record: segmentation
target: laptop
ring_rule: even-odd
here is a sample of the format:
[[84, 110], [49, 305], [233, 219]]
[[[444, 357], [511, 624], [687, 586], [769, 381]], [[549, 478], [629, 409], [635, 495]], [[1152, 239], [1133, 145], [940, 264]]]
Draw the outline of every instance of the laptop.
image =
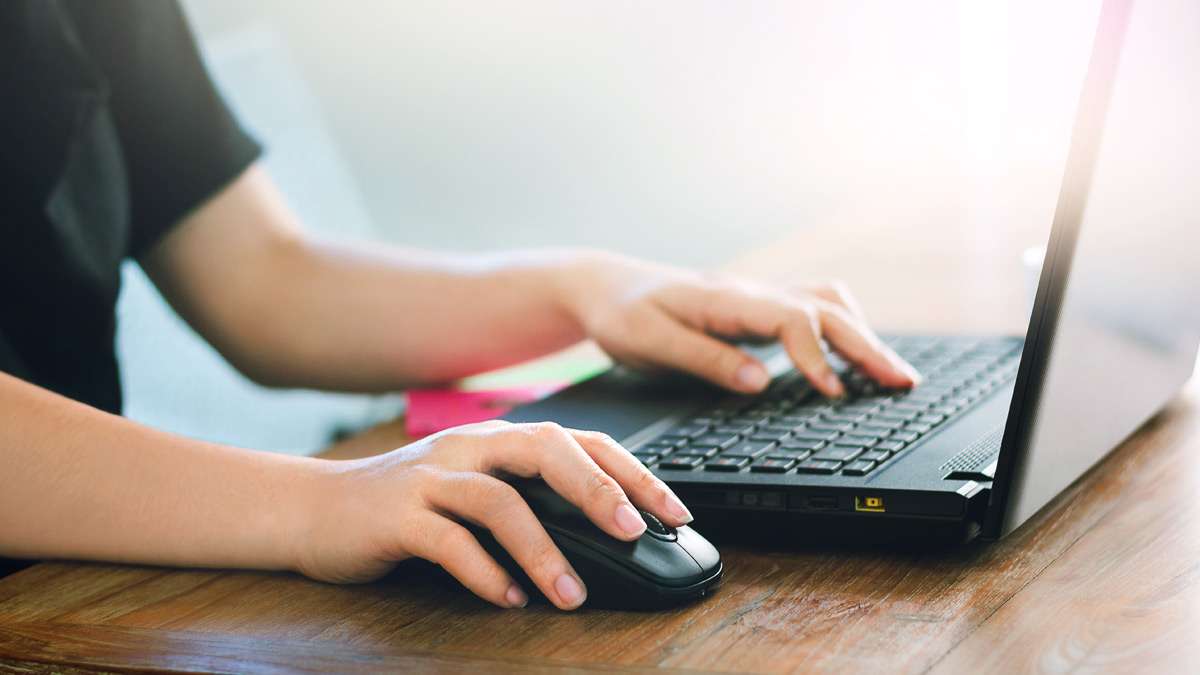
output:
[[1200, 341], [1200, 264], [1200, 113], [1200, 6], [1184, 1], [1143, 3], [1104, 1], [1080, 99], [1043, 269], [1025, 336], [896, 335], [884, 338], [925, 375], [925, 383], [911, 391], [884, 390], [830, 354], [850, 393], [842, 400], [823, 399], [789, 364], [779, 345], [750, 346], [774, 373], [768, 391], [754, 396], [730, 395], [685, 377], [650, 377], [619, 366], [506, 416], [511, 421], [555, 421], [569, 427], [602, 430], [620, 441], [680, 495], [706, 527], [715, 519], [745, 527], [767, 522], [803, 533], [843, 532], [901, 536], [999, 539], [1019, 527], [1170, 401], [1193, 373]]

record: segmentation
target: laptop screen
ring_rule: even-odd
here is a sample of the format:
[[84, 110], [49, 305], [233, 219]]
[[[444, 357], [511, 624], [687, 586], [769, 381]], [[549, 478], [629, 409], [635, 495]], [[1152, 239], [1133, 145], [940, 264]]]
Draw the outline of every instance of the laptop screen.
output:
[[1194, 370], [1200, 333], [1200, 199], [1200, 49], [1200, 4], [1190, 0], [1105, 0], [1077, 113], [1053, 227], [1000, 455], [983, 535], [993, 539], [1014, 530], [1159, 410], [1176, 394]]

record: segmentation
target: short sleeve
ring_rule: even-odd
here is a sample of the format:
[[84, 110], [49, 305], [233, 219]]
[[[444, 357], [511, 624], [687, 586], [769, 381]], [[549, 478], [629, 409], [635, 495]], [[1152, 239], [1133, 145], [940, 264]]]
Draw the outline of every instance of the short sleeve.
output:
[[109, 110], [115, 124], [125, 166], [128, 186], [131, 226], [128, 256], [139, 257], [183, 217], [236, 178], [261, 155], [261, 146], [241, 127], [217, 91], [203, 63], [194, 38], [179, 4], [172, 0], [126, 0], [116, 3], [81, 0], [68, 4], [80, 42], [107, 82]]

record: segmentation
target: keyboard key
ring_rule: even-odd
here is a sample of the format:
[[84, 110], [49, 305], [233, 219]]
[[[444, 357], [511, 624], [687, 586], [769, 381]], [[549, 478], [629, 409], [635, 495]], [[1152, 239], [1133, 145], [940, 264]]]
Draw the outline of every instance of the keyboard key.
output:
[[656, 452], [660, 454], [671, 451], [676, 447], [676, 443], [672, 441], [655, 440], [639, 448], [640, 451]]
[[707, 458], [715, 456], [720, 450], [717, 446], [687, 446], [674, 452], [670, 457], [690, 457]]
[[739, 437], [734, 435], [716, 434], [706, 434], [695, 438], [689, 443], [689, 446], [708, 446], [720, 448], [725, 448], [733, 445], [739, 442]]
[[884, 461], [890, 457], [890, 453], [885, 451], [873, 449], [859, 455], [857, 459], [876, 462]]
[[763, 431], [757, 431], [749, 437], [751, 441], [770, 443], [779, 442], [790, 437], [791, 433], [790, 431], [779, 432], [780, 431], [771, 431], [767, 432]]
[[774, 473], [783, 473], [789, 470], [796, 464], [796, 460], [788, 458], [782, 458], [768, 457], [756, 461], [750, 468], [751, 472]]
[[665, 435], [681, 436], [688, 438], [693, 438], [701, 435], [709, 430], [709, 425], [702, 425], [690, 424], [673, 428]]
[[752, 425], [718, 425], [711, 430], [716, 434], [726, 435], [747, 436], [753, 433], [756, 428]]
[[781, 459], [798, 460], [808, 459], [814, 452], [810, 450], [777, 448], [769, 452], [768, 457]]
[[881, 406], [884, 401], [868, 399], [844, 404], [835, 409], [835, 414], [852, 415], [857, 415], [870, 414], [876, 412]]
[[855, 431], [873, 433], [879, 435], [886, 435], [895, 430], [903, 427], [906, 422], [895, 420], [883, 420], [872, 418], [857, 427]]
[[631, 454], [645, 465], [649, 465], [658, 460], [660, 455], [654, 453], [636, 452]]
[[816, 422], [807, 426], [809, 430], [828, 432], [847, 432], [853, 429], [855, 425], [849, 424], [843, 424], [823, 422]]
[[744, 457], [723, 456], [708, 460], [704, 465], [705, 471], [736, 472], [749, 463], [751, 459]]
[[902, 449], [905, 445], [905, 443], [898, 441], [886, 440], [875, 445], [873, 449], [878, 451], [882, 451], [888, 453], [893, 453]]
[[876, 463], [872, 461], [857, 460], [849, 463], [842, 469], [842, 473], [846, 475], [858, 476], [865, 475], [875, 468]]
[[849, 461], [855, 458], [864, 452], [866, 448], [859, 446], [840, 446], [834, 445], [818, 451], [813, 455], [813, 459], [836, 461]]
[[853, 414], [838, 413], [822, 415], [824, 420], [837, 424], [857, 424], [863, 421], [867, 418], [867, 414]]
[[794, 432], [793, 436], [793, 440], [806, 441], [830, 442], [836, 439], [840, 434], [831, 432], [806, 431]]
[[701, 457], [692, 457], [674, 456], [660, 462], [656, 468], [667, 470], [692, 470], [701, 464], [703, 460]]
[[865, 446], [873, 446], [879, 441], [879, 437], [874, 435], [867, 435], [856, 433], [846, 434], [835, 441], [840, 445], [847, 445], [851, 444]]
[[926, 414], [918, 418], [917, 422], [933, 426], [940, 424], [946, 420], [945, 415], [931, 414]]
[[911, 443], [919, 438], [921, 434], [911, 431], [899, 431], [893, 433], [888, 439], [907, 443]]
[[810, 459], [799, 463], [796, 467], [797, 472], [801, 473], [818, 474], [835, 474], [842, 464], [840, 462], [819, 460], [817, 459]]
[[827, 444], [825, 441], [796, 439], [789, 439], [780, 443], [780, 447], [784, 449], [814, 451], [823, 447]]
[[834, 412], [834, 408], [827, 404], [822, 403], [820, 404], [807, 404], [798, 407], [789, 412], [788, 416], [793, 417], [797, 416], [809, 418], [815, 418], [826, 413]]
[[731, 457], [754, 458], [766, 454], [777, 447], [774, 443], [747, 442], [738, 444], [727, 449], [722, 452], [720, 456], [727, 457]]
[[905, 430], [922, 435], [929, 432], [932, 428], [932, 426], [927, 424], [913, 422], [905, 426]]

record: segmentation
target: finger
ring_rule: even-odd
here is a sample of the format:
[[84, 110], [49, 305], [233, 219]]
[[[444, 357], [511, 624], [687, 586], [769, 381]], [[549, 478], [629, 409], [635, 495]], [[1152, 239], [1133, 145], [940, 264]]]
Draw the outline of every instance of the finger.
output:
[[482, 466], [484, 474], [498, 469], [525, 476], [540, 475], [552, 489], [577, 506], [599, 527], [611, 536], [630, 542], [644, 533], [647, 526], [618, 483], [598, 466], [573, 437], [558, 424], [544, 423], [513, 425], [502, 433], [499, 442], [504, 450], [485, 453]]
[[770, 377], [763, 364], [742, 350], [682, 323], [659, 308], [650, 308], [639, 323], [642, 332], [638, 344], [639, 357], [655, 364], [691, 373], [722, 387], [744, 393], [759, 393], [770, 383]]
[[626, 449], [605, 433], [590, 431], [568, 430], [598, 465], [618, 482], [632, 501], [643, 509], [653, 514], [665, 523], [677, 527], [691, 522], [694, 518], [678, 496], [650, 471]]
[[427, 502], [435, 508], [469, 520], [488, 529], [548, 599], [561, 609], [573, 609], [581, 605], [586, 598], [586, 587], [520, 495], [511, 485], [493, 477], [477, 473], [447, 473], [441, 478], [437, 488], [426, 495]]
[[[829, 365], [820, 343], [821, 332], [818, 315], [810, 305], [764, 288], [745, 284], [728, 284], [705, 292], [705, 306], [700, 320], [705, 329], [725, 334], [737, 334], [780, 339], [796, 366], [820, 392], [827, 396], [838, 397], [845, 393], [844, 385]], [[679, 293], [670, 299], [672, 309], [681, 305], [681, 300], [694, 301], [693, 297]], [[731, 349], [728, 345], [704, 336], [704, 338]]]
[[869, 376], [888, 387], [911, 387], [919, 382], [920, 376], [914, 368], [888, 347], [875, 335], [851, 316], [843, 307], [818, 300], [816, 305], [820, 315], [823, 332], [832, 347], [860, 368]]
[[792, 293], [804, 296], [813, 296], [844, 308], [854, 317], [864, 324], [868, 324], [867, 317], [860, 304], [846, 285], [839, 281], [832, 281], [824, 283], [796, 285], [790, 289]]
[[476, 595], [501, 607], [512, 608], [524, 606], [529, 601], [524, 592], [503, 569], [482, 547], [472, 534], [461, 525], [435, 513], [427, 513], [416, 524], [415, 530], [419, 534], [409, 549], [412, 554], [438, 564]]
[[821, 344], [822, 330], [816, 311], [809, 304], [797, 303], [779, 307], [775, 310], [781, 318], [782, 323], [779, 330], [779, 339], [795, 365], [818, 391], [827, 397], [838, 398], [845, 395], [845, 387], [840, 378], [830, 365]]

